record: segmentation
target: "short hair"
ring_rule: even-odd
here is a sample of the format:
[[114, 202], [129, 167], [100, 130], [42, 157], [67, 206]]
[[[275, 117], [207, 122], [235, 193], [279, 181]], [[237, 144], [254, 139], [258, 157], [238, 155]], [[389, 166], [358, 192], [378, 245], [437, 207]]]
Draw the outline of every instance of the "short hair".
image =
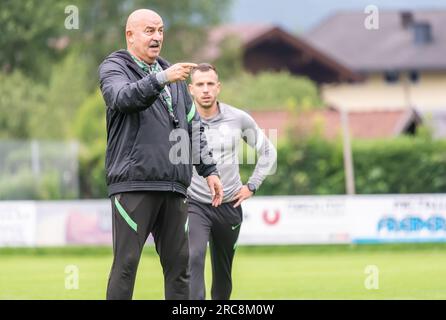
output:
[[212, 70], [218, 75], [218, 74], [217, 70], [215, 66], [209, 63], [201, 63], [196, 66], [197, 67], [192, 68], [191, 73], [191, 78], [196, 71], [206, 72]]

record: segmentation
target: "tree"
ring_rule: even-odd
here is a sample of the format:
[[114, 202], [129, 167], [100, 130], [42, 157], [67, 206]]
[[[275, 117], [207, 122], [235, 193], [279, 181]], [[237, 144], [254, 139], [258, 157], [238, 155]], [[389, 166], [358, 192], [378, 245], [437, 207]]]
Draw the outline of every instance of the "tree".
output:
[[140, 8], [149, 8], [159, 13], [163, 19], [165, 27], [165, 39], [161, 55], [173, 62], [182, 61], [191, 58], [206, 36], [206, 29], [222, 21], [232, 0], [211, 1], [205, 0], [189, 0], [175, 1], [155, 0], [151, 1], [143, 0], [97, 0], [93, 2], [88, 0], [72, 1], [79, 6], [80, 25], [79, 32], [68, 31], [64, 33], [71, 38], [71, 45], [79, 47], [82, 52], [89, 52], [96, 66], [111, 52], [126, 46], [125, 39], [125, 26], [128, 15], [133, 11]]
[[[191, 0], [173, 1], [155, 0], [151, 1], [143, 0], [74, 0], [69, 3], [50, 0], [23, 0], [19, 1], [9, 0], [3, 0], [0, 5], [0, 29], [2, 33], [0, 40], [0, 70], [8, 73], [18, 69], [27, 75], [43, 80], [48, 80], [47, 73], [48, 65], [58, 61], [74, 48], [87, 55], [93, 65], [98, 65], [106, 55], [115, 50], [125, 47], [125, 34], [124, 29], [127, 17], [130, 12], [139, 8], [150, 8], [160, 13], [166, 26], [166, 39], [163, 52], [170, 61], [176, 61], [190, 58], [203, 39], [206, 29], [222, 20], [232, 0], [211, 1], [203, 0]], [[78, 9], [79, 29], [67, 29], [65, 23], [68, 14], [64, 12], [67, 5], [74, 6]]]
[[307, 78], [294, 76], [287, 72], [265, 72], [255, 75], [244, 73], [237, 77], [229, 78], [223, 82], [222, 86], [220, 100], [244, 109], [288, 109], [295, 111], [318, 107], [322, 105], [316, 84]]
[[96, 87], [97, 80], [93, 78], [94, 82], [90, 81], [91, 78], [88, 66], [82, 59], [81, 55], [73, 51], [68, 54], [60, 63], [52, 66], [49, 72], [51, 76], [44, 95], [44, 103], [34, 107], [32, 111], [32, 117], [29, 124], [33, 138], [66, 140], [73, 137], [72, 121], [76, 116], [79, 107], [89, 95], [89, 90]]
[[61, 2], [49, 0], [33, 1], [25, 1], [3, 0], [0, 6], [0, 28], [1, 32], [0, 43], [0, 70], [8, 73], [18, 69], [27, 75], [37, 75], [41, 76], [45, 73], [47, 66], [58, 58], [58, 52], [48, 45], [51, 38], [58, 36], [62, 30], [64, 21], [64, 10]]
[[96, 90], [92, 95], [90, 95], [80, 107], [73, 124], [73, 131], [75, 136], [80, 142], [80, 173], [81, 197], [94, 198], [102, 198], [107, 196], [105, 180], [105, 162], [106, 138], [105, 105], [100, 91]]
[[220, 44], [220, 54], [217, 60], [213, 62], [213, 63], [217, 69], [219, 75], [219, 79], [222, 81], [230, 80], [235, 78], [239, 78], [243, 72], [242, 53], [242, 46], [241, 41], [239, 37], [235, 35], [229, 35], [223, 39], [223, 40]]
[[44, 87], [27, 78], [20, 72], [20, 71], [16, 71], [8, 75], [0, 72], [0, 133], [0, 138], [5, 139], [27, 139], [32, 137], [32, 132], [30, 126], [31, 120], [36, 109], [43, 105], [45, 94]]

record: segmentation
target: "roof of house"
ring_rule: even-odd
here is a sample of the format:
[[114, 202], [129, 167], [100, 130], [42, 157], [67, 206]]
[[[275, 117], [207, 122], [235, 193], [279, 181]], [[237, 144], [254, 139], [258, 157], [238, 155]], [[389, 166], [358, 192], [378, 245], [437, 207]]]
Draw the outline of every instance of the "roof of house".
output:
[[[446, 22], [446, 10], [429, 10], [424, 11], [404, 12], [396, 11], [379, 11], [379, 29], [366, 29], [365, 20], [369, 14], [362, 12], [339, 12], [327, 18], [313, 29], [306, 33], [304, 37], [309, 43], [355, 71], [360, 72], [371, 72], [387, 70], [446, 70]], [[422, 32], [427, 30], [416, 29], [414, 25], [428, 24], [432, 40], [424, 44], [415, 43], [415, 29]], [[410, 23], [404, 24], [405, 19], [410, 19]]]
[[270, 24], [223, 24], [215, 27], [211, 29], [208, 34], [208, 41], [204, 48], [199, 52], [200, 58], [205, 60], [212, 61], [216, 60], [219, 56], [221, 52], [221, 48], [220, 44], [226, 37], [232, 35], [236, 35], [240, 40], [242, 45], [246, 45], [259, 36], [274, 28], [274, 26]]
[[[215, 61], [221, 53], [221, 45], [223, 40], [230, 36], [236, 36], [241, 42], [246, 56], [247, 52], [256, 53], [261, 50], [265, 51], [277, 48], [281, 45], [288, 51], [294, 52], [293, 56], [287, 61], [279, 61], [284, 67], [285, 65], [292, 68], [301, 70], [302, 66], [311, 64], [310, 69], [314, 63], [323, 68], [316, 70], [313, 67], [313, 73], [324, 74], [333, 73], [341, 81], [353, 81], [360, 80], [361, 77], [341, 63], [323, 52], [315, 48], [300, 37], [295, 36], [276, 26], [268, 24], [228, 24], [215, 27], [209, 31], [207, 43], [197, 55], [197, 60], [206, 61]], [[274, 60], [286, 59], [275, 54], [276, 52], [270, 52], [270, 57], [277, 58]], [[266, 62], [256, 62], [256, 64], [263, 64], [266, 70], [268, 67]], [[278, 50], [283, 52], [284, 50]]]
[[[321, 134], [328, 139], [334, 139], [342, 134], [341, 115], [339, 111], [335, 109], [325, 109], [299, 113], [294, 115], [286, 111], [262, 111], [250, 112], [251, 116], [255, 119], [260, 128], [266, 131], [273, 129], [278, 130], [278, 137], [279, 139], [285, 136], [287, 127], [297, 131], [307, 133], [319, 129]], [[420, 119], [417, 113], [412, 109], [402, 109], [400, 110], [357, 112], [352, 111], [348, 112], [348, 120], [351, 136], [358, 139], [366, 139], [389, 138], [397, 136], [407, 131], [413, 123], [419, 123]]]
[[260, 128], [269, 136], [269, 130], [277, 130], [277, 138], [280, 139], [286, 136], [287, 132], [286, 132], [292, 122], [292, 117], [288, 111], [280, 110], [276, 110], [272, 111], [247, 111], [254, 119]]

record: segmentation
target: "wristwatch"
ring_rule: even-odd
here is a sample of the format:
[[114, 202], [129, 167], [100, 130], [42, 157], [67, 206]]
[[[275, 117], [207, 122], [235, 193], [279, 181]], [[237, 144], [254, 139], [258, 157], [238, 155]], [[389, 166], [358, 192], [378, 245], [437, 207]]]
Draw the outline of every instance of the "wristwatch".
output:
[[251, 183], [247, 183], [247, 186], [250, 192], [251, 191], [254, 195], [256, 191], [256, 187], [255, 185]]

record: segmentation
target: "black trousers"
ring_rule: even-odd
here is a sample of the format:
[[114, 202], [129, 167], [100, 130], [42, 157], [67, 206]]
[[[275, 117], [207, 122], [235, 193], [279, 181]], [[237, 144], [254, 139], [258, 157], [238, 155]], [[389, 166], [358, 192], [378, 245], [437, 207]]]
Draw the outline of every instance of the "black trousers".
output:
[[241, 206], [233, 208], [235, 202], [225, 203], [216, 208], [209, 204], [200, 203], [189, 198], [189, 204], [188, 208], [189, 216], [189, 221], [190, 281], [190, 299], [195, 300], [201, 300], [205, 299], [205, 283], [204, 279], [205, 259], [208, 240], [210, 249], [212, 268], [212, 277], [211, 298], [214, 300], [229, 300], [232, 290], [232, 265], [243, 216], [242, 210]]
[[113, 220], [113, 246], [114, 258], [109, 278], [107, 290], [107, 299], [132, 299], [136, 274], [142, 250], [149, 234], [153, 234], [156, 248], [163, 269], [165, 294], [165, 299], [189, 299], [189, 281], [188, 260], [189, 256], [187, 224], [187, 207], [186, 198], [179, 193], [150, 191], [152, 192], [129, 192], [111, 196]]

